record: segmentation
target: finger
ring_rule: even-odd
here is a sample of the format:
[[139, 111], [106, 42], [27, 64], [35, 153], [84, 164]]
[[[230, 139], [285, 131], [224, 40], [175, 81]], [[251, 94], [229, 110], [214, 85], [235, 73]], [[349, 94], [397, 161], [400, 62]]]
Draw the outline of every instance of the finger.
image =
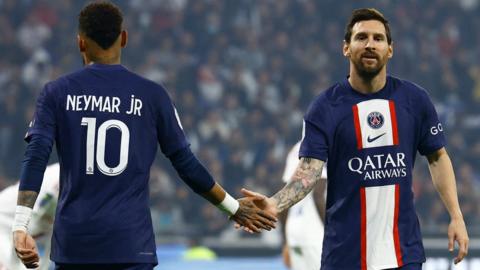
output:
[[266, 211], [259, 211], [258, 214], [264, 218], [265, 218], [273, 222], [277, 222], [278, 220], [276, 216]]
[[468, 255], [469, 247], [469, 239], [467, 238], [464, 242], [466, 254], [464, 255], [467, 256]]
[[34, 252], [30, 252], [32, 253], [25, 254], [21, 254], [17, 253], [17, 255], [23, 262], [27, 262], [36, 259], [34, 258], [38, 258], [38, 254]]
[[39, 259], [38, 256], [33, 258], [22, 260], [22, 262], [26, 265], [32, 265], [36, 263], [38, 264]]
[[37, 262], [36, 262], [29, 264], [25, 264], [26, 268], [32, 269], [37, 268], [39, 267], [39, 263]]
[[242, 194], [248, 197], [254, 197], [258, 199], [264, 199], [267, 198], [263, 195], [259, 193], [248, 190], [244, 188], [242, 188], [241, 191]]
[[269, 225], [263, 223], [259, 220], [255, 220], [254, 222], [253, 220], [253, 223], [256, 227], [260, 229], [260, 233], [262, 229], [265, 230], [271, 231], [271, 227], [267, 226]]
[[235, 229], [240, 229], [241, 227], [241, 225], [237, 223], [234, 224]]
[[254, 233], [252, 230], [247, 227], [243, 227], [243, 229], [244, 231], [249, 233], [252, 234]]
[[262, 231], [255, 225], [255, 224], [251, 223], [246, 226], [253, 232], [258, 233]]
[[253, 198], [253, 201], [261, 201], [266, 200], [267, 197], [264, 195], [257, 193], [256, 194]]
[[16, 252], [18, 257], [20, 258], [23, 257], [27, 257], [32, 255], [36, 252], [30, 249], [15, 249]]
[[38, 264], [39, 260], [38, 256], [37, 258], [33, 258], [26, 260], [21, 260], [23, 264], [27, 266], [27, 265], [31, 265], [33, 266], [34, 264]]
[[259, 215], [257, 218], [258, 220], [259, 221], [270, 229], [272, 228], [276, 228], [274, 222], [270, 221], [270, 220]]
[[24, 257], [28, 257], [33, 255], [38, 254], [35, 250], [29, 249], [16, 249], [16, 252], [19, 256]]
[[451, 252], [453, 252], [454, 248], [454, 236], [449, 234], [448, 237], [448, 250]]
[[455, 259], [455, 264], [456, 264], [463, 260], [467, 253], [466, 249], [466, 245], [465, 240], [457, 240], [459, 247], [459, 251], [456, 258]]

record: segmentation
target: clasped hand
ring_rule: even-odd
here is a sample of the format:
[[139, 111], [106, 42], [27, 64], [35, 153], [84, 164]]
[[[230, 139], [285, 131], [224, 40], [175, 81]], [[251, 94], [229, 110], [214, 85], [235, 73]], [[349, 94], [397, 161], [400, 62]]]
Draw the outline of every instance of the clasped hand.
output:
[[246, 232], [253, 233], [259, 233], [263, 230], [269, 230], [276, 228], [275, 223], [277, 220], [277, 211], [276, 206], [272, 200], [264, 195], [244, 189], [240, 190], [245, 197], [238, 199], [240, 207], [236, 214], [231, 216], [230, 219], [236, 222], [235, 228], [243, 228]]

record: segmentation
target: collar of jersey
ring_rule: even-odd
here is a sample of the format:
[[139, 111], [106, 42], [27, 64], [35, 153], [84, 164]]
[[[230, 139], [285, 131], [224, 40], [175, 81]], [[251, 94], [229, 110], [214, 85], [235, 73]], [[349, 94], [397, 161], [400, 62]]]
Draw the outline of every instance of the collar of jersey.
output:
[[107, 64], [91, 63], [93, 64], [86, 65], [86, 68], [98, 69], [107, 70], [117, 70], [126, 69], [123, 65], [119, 64]]
[[358, 91], [353, 88], [350, 84], [348, 80], [349, 75], [344, 79], [343, 84], [344, 87], [351, 93], [356, 96], [364, 97], [369, 98], [379, 98], [384, 96], [387, 95], [388, 89], [390, 88], [389, 86], [391, 82], [391, 77], [387, 74], [386, 81], [386, 82], [383, 88], [376, 92], [371, 94], [365, 94]]

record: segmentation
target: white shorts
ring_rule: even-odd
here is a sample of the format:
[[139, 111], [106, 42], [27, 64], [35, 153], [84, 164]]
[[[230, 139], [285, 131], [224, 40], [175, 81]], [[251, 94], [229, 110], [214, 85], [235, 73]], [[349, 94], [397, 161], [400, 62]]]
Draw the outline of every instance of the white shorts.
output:
[[321, 261], [321, 250], [322, 250], [321, 246], [289, 246], [289, 251], [291, 266], [291, 270], [319, 270]]

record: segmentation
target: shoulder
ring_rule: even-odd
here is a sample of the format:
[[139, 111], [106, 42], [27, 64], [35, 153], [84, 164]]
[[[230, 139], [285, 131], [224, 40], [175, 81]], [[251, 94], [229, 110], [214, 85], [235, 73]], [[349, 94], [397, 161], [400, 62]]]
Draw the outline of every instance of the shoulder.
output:
[[342, 83], [338, 82], [326, 89], [316, 96], [309, 106], [307, 113], [316, 114], [318, 115], [319, 112], [324, 113], [330, 111], [330, 108], [337, 103], [341, 102], [341, 101], [345, 96], [346, 92]]
[[411, 98], [430, 99], [429, 94], [427, 90], [421, 86], [413, 82], [407, 80], [392, 76], [389, 76], [392, 81], [392, 84], [395, 89], [400, 89]]
[[138, 74], [131, 71], [127, 70], [131, 77], [131, 80], [134, 81], [134, 84], [140, 86], [140, 90], [144, 92], [147, 96], [151, 96], [155, 99], [152, 100], [160, 99], [161, 100], [170, 100], [168, 92], [166, 88], [166, 87], [161, 84], [148, 79]]

